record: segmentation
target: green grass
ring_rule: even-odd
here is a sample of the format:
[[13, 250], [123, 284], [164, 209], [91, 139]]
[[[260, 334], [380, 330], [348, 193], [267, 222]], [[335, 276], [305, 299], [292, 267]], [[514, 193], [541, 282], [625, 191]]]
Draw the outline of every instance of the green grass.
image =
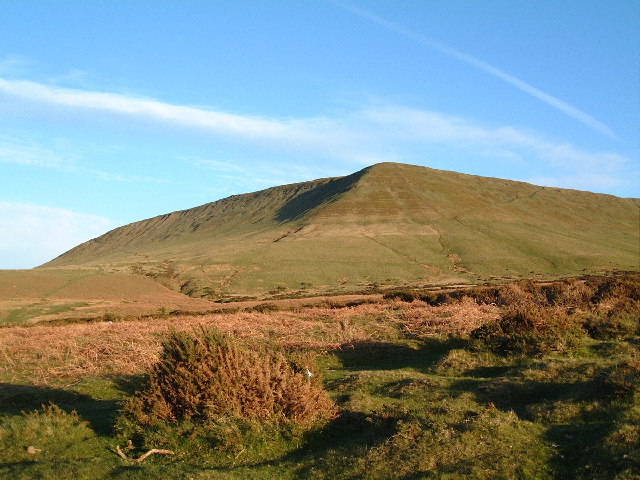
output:
[[[17, 379], [0, 382], [0, 478], [218, 479], [511, 479], [628, 480], [640, 477], [640, 347], [638, 275], [565, 281], [544, 285], [522, 282], [502, 287], [465, 290], [478, 301], [505, 302], [499, 319], [491, 320], [467, 334], [436, 334], [432, 331], [407, 330], [395, 322], [383, 327], [385, 311], [350, 317], [351, 324], [378, 324], [371, 334], [319, 353], [316, 372], [321, 373], [324, 387], [338, 407], [338, 415], [322, 422], [306, 424], [213, 411], [215, 403], [200, 403], [200, 394], [218, 369], [199, 361], [200, 348], [183, 348], [198, 376], [189, 377], [183, 359], [165, 368], [155, 367], [150, 381], [146, 375], [82, 378], [67, 384], [31, 385]], [[137, 417], [131, 407], [145, 402], [159, 372], [168, 374], [181, 385], [190, 378], [197, 383], [185, 390], [201, 409], [187, 416]], [[115, 450], [118, 445], [133, 459], [152, 448], [172, 449], [174, 455], [153, 455], [141, 463], [120, 458]], [[162, 405], [177, 405], [177, 395], [163, 389]], [[246, 392], [236, 398], [243, 409], [253, 394]], [[250, 374], [235, 376], [238, 385], [251, 385], [243, 381]], [[267, 344], [248, 343], [256, 353]], [[458, 302], [455, 292], [449, 292], [446, 302]], [[210, 388], [211, 398], [222, 398], [217, 388]], [[293, 370], [293, 377], [300, 379], [300, 370]], [[224, 381], [225, 388], [232, 389], [233, 382]], [[573, 341], [563, 338], [563, 328]], [[303, 388], [307, 379], [295, 384]], [[337, 321], [330, 314], [325, 321]]]
[[[0, 478], [120, 478], [124, 479], [181, 478], [215, 479], [228, 478], [294, 479], [417, 478], [631, 479], [640, 473], [640, 417], [637, 376], [626, 394], [605, 387], [613, 371], [637, 353], [638, 337], [626, 337], [613, 340], [590, 340], [588, 348], [575, 356], [505, 357], [465, 349], [465, 338], [441, 338], [421, 340], [399, 338], [362, 344], [325, 354], [320, 359], [327, 389], [340, 406], [340, 416], [323, 427], [302, 435], [292, 431], [246, 428], [234, 424], [169, 426], [154, 447], [165, 448], [164, 441], [177, 451], [175, 456], [154, 455], [140, 464], [123, 461], [114, 452], [116, 444], [126, 448], [126, 442], [114, 429], [121, 403], [145, 382], [141, 376], [85, 379], [75, 385], [42, 387], [5, 383], [0, 385]], [[36, 453], [27, 453], [28, 446], [36, 447]], [[143, 450], [128, 452], [137, 457]]]
[[43, 315], [51, 315], [71, 311], [76, 308], [89, 305], [85, 302], [77, 302], [73, 303], [61, 304], [56, 305], [36, 304], [32, 304], [11, 310], [4, 316], [0, 318], [0, 324], [14, 324], [24, 322], [31, 318]]

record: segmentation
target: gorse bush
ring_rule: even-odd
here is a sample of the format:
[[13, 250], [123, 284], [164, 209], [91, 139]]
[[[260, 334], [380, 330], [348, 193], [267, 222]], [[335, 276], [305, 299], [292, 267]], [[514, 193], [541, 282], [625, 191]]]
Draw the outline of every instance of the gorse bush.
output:
[[309, 426], [319, 421], [330, 418], [335, 414], [335, 406], [323, 389], [317, 375], [310, 374], [309, 366], [301, 366], [280, 351], [242, 346], [232, 337], [214, 330], [204, 330], [195, 335], [174, 331], [164, 343], [160, 361], [153, 367], [147, 389], [130, 400], [123, 409], [123, 415], [142, 425], [153, 425], [163, 422], [177, 422], [187, 420], [210, 421], [228, 417], [251, 421], [270, 422], [275, 424], [292, 423], [302, 426]]

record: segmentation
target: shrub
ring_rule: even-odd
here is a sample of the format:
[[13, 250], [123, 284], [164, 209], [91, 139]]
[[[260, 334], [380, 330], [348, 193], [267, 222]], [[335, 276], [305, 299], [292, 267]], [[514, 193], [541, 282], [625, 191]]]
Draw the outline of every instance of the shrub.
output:
[[398, 300], [409, 303], [414, 301], [419, 296], [415, 292], [404, 290], [398, 290], [396, 291], [388, 292], [383, 295], [383, 299]]
[[522, 281], [518, 282], [513, 282], [499, 287], [500, 304], [510, 306], [532, 303], [536, 303], [534, 293], [534, 284], [530, 281]]
[[293, 423], [303, 426], [309, 426], [321, 420], [331, 418], [335, 413], [335, 406], [321, 386], [318, 375], [308, 376], [307, 365], [301, 368], [299, 363], [286, 357], [284, 353], [263, 347], [250, 349], [241, 345], [230, 336], [214, 330], [203, 330], [194, 336], [183, 332], [172, 332], [164, 344], [159, 362], [153, 367], [147, 389], [128, 401], [123, 410], [123, 415], [142, 425], [155, 425], [159, 423], [192, 420], [212, 421], [223, 418], [236, 418], [250, 421], [269, 422], [276, 424]]
[[568, 352], [575, 349], [581, 342], [585, 333], [577, 319], [558, 309], [540, 307], [534, 303], [522, 303], [519, 305], [508, 307], [499, 319], [487, 323], [471, 332], [471, 346], [477, 350], [487, 349], [495, 353], [506, 354], [542, 355], [551, 351]]
[[594, 295], [595, 301], [599, 302], [594, 311], [584, 322], [584, 326], [591, 336], [597, 339], [611, 339], [640, 334], [640, 293], [633, 288], [633, 282], [628, 279], [617, 283], [610, 281], [603, 281]]
[[464, 292], [465, 295], [471, 298], [479, 304], [489, 304], [502, 305], [504, 300], [500, 294], [500, 289], [496, 287], [475, 287], [468, 290]]
[[280, 310], [279, 309], [278, 305], [274, 303], [260, 303], [248, 309], [248, 311], [251, 311], [261, 313], [267, 313], [272, 312]]
[[558, 297], [555, 301], [555, 304], [575, 308], [584, 308], [588, 307], [594, 291], [593, 286], [589, 284], [589, 282], [577, 279], [567, 279], [560, 283], [562, 287]]
[[451, 297], [444, 293], [427, 292], [419, 297], [421, 301], [422, 301], [432, 306], [437, 306], [445, 304], [450, 302]]
[[615, 300], [627, 299], [636, 301], [640, 301], [640, 275], [626, 275], [618, 277], [609, 277], [599, 278], [593, 281], [595, 289], [595, 291], [591, 299], [592, 303], [596, 304], [600, 304], [612, 299]]
[[640, 327], [638, 317], [621, 316], [605, 314], [595, 314], [588, 317], [583, 324], [585, 329], [592, 338], [603, 340], [609, 340], [636, 334], [640, 333]]
[[640, 358], [636, 355], [626, 360], [619, 362], [610, 368], [606, 370], [598, 377], [597, 382], [598, 392], [605, 397], [614, 398], [620, 398], [634, 394], [640, 388]]

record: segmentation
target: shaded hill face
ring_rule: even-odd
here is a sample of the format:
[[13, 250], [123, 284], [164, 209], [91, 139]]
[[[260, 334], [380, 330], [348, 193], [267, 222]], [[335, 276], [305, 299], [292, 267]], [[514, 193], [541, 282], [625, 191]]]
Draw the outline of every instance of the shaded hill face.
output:
[[637, 270], [639, 260], [638, 201], [579, 191], [534, 186], [524, 183], [462, 174], [408, 165], [383, 163], [347, 176], [283, 186], [228, 198], [188, 210], [176, 212], [121, 227], [72, 249], [43, 267], [80, 266], [110, 266], [163, 277], [166, 283], [189, 294], [219, 297], [234, 294], [256, 295], [291, 290], [321, 291], [364, 288], [376, 284], [479, 282], [492, 277], [516, 277], [565, 275], [615, 269]]

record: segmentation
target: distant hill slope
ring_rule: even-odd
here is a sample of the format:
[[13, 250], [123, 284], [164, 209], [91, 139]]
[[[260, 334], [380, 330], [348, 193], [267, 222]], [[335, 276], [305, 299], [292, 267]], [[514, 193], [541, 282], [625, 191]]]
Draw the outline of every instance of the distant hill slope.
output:
[[361, 288], [375, 284], [480, 282], [492, 277], [554, 276], [616, 269], [639, 270], [639, 201], [580, 191], [536, 186], [520, 182], [483, 177], [402, 164], [381, 163], [344, 177], [315, 180], [226, 198], [219, 201], [123, 226], [78, 246], [42, 267], [95, 266], [131, 269], [161, 277], [174, 287], [192, 295], [224, 296], [230, 294], [257, 294], [290, 290], [322, 291]]

